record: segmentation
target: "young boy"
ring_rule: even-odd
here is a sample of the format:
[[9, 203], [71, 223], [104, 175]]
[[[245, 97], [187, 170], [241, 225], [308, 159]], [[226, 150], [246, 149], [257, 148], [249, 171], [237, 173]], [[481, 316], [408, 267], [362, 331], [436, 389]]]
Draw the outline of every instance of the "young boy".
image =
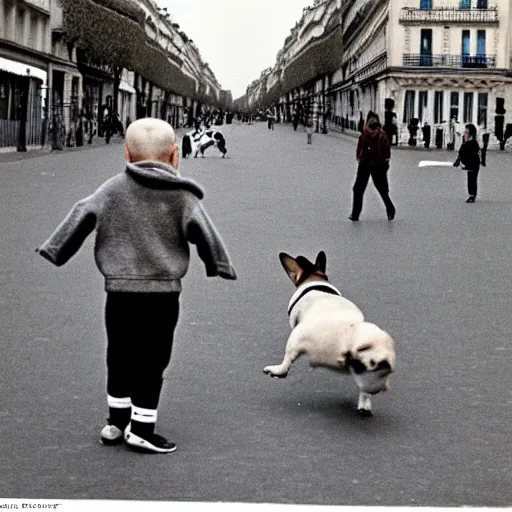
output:
[[179, 154], [173, 129], [166, 122], [146, 117], [132, 123], [126, 131], [125, 142], [126, 170], [107, 181], [90, 196], [78, 202], [52, 235], [37, 251], [56, 266], [64, 265], [79, 249], [88, 235], [96, 229], [95, 261], [105, 280], [106, 299], [105, 314], [107, 337], [107, 398], [109, 409], [108, 423], [100, 433], [103, 444], [118, 444], [124, 440], [129, 446], [149, 452], [170, 453], [177, 446], [154, 432], [163, 373], [170, 360], [174, 331], [178, 320], [181, 283], [189, 265], [189, 243], [197, 245], [198, 254], [205, 264], [207, 276], [219, 276], [226, 279], [236, 279], [235, 271], [221, 239], [201, 202], [204, 192], [194, 181], [181, 177], [177, 170]]

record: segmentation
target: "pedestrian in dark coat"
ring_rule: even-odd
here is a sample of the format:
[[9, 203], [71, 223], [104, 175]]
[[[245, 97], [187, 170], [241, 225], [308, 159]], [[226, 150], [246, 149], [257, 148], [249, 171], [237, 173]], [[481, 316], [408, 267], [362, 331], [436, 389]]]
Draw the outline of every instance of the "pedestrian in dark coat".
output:
[[357, 161], [359, 162], [356, 179], [353, 188], [353, 197], [352, 212], [349, 219], [353, 221], [358, 221], [363, 205], [363, 196], [367, 186], [370, 176], [375, 186], [383, 199], [387, 212], [388, 220], [393, 220], [395, 216], [395, 208], [389, 196], [389, 188], [387, 176], [387, 172], [389, 169], [390, 155], [390, 145], [388, 137], [382, 129], [378, 115], [372, 112], [369, 112], [363, 131], [359, 139], [356, 155]]
[[462, 162], [463, 169], [467, 171], [467, 183], [469, 198], [465, 201], [468, 203], [474, 203], [477, 195], [477, 179], [481, 164], [480, 157], [480, 147], [476, 139], [477, 137], [477, 132], [476, 127], [472, 124], [466, 124], [466, 130], [463, 136], [463, 142], [459, 150], [459, 153], [457, 158], [453, 165], [457, 168]]

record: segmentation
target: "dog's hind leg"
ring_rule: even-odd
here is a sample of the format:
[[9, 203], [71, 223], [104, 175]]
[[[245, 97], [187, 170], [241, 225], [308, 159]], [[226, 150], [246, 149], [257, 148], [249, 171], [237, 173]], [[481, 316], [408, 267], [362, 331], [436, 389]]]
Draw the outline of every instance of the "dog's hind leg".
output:
[[263, 372], [273, 377], [284, 378], [286, 377], [290, 368], [293, 363], [303, 352], [301, 345], [301, 336], [294, 331], [292, 331], [288, 340], [283, 361], [280, 365], [268, 366], [263, 369]]
[[367, 416], [372, 416], [372, 410], [371, 395], [367, 393], [361, 392], [359, 394], [358, 410], [362, 415]]

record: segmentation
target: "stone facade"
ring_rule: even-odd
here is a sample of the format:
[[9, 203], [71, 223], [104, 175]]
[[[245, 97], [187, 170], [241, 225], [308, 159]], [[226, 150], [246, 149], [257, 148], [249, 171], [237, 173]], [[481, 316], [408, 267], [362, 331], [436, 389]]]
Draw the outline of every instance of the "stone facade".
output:
[[[118, 114], [117, 129], [123, 131], [131, 121], [144, 116], [163, 118], [176, 128], [188, 124], [203, 111], [225, 103], [230, 94], [222, 88], [208, 64], [204, 62], [197, 47], [171, 18], [166, 9], [162, 9], [152, 0], [11, 0], [0, 0], [0, 133], [0, 150], [17, 148], [23, 151], [25, 145], [40, 147], [45, 141], [57, 150], [66, 145], [80, 144], [92, 134], [102, 135], [109, 132], [114, 114]], [[119, 25], [115, 40], [108, 35]]]
[[[247, 93], [247, 107], [262, 106], [269, 100], [285, 113], [290, 104], [300, 105], [324, 131], [328, 121], [333, 129], [358, 133], [370, 109], [378, 113], [397, 144], [417, 144], [430, 134], [431, 145], [451, 147], [458, 142], [465, 123], [476, 124], [481, 138], [487, 132], [493, 144], [504, 143], [508, 132], [512, 136], [512, 102], [511, 41], [512, 5], [510, 0], [343, 0], [336, 11], [342, 28], [342, 38], [335, 51], [340, 58], [336, 71], [326, 65], [316, 69], [316, 75], [308, 77], [303, 74], [301, 84], [287, 87], [286, 75], [290, 65], [289, 56], [299, 54], [301, 45], [307, 44], [307, 38], [296, 39], [307, 19], [306, 12], [286, 41], [271, 72], [279, 83], [273, 83], [274, 89], [281, 87], [282, 98], [276, 102], [267, 91], [261, 94], [262, 78], [247, 89], [253, 91], [260, 90], [258, 101], [251, 101]], [[326, 51], [328, 43], [325, 38], [314, 39], [321, 31], [317, 27], [307, 36]], [[308, 12], [327, 11], [327, 3], [333, 8], [335, 2], [315, 2]], [[306, 60], [300, 63], [306, 69], [312, 68]], [[322, 23], [333, 22], [324, 16]]]

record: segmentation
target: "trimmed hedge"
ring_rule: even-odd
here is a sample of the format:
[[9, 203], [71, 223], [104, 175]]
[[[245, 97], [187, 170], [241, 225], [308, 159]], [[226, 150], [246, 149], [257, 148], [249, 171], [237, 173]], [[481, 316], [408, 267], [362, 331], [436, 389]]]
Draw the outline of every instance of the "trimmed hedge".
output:
[[342, 27], [338, 25], [332, 28], [329, 33], [316, 40], [311, 41], [306, 49], [287, 66], [284, 72], [282, 87], [282, 92], [286, 93], [321, 75], [335, 72], [342, 65], [342, 58], [343, 40]]
[[131, 0], [94, 0], [94, 2], [115, 12], [122, 15], [126, 16], [134, 21], [144, 27], [145, 19], [145, 11], [140, 8], [136, 3]]
[[93, 58], [105, 63], [135, 71], [161, 89], [170, 90], [177, 94], [194, 98], [196, 97], [196, 81], [182, 72], [180, 68], [171, 62], [163, 49], [149, 39], [145, 32], [145, 14], [130, 0], [59, 0], [63, 10], [64, 30], [68, 39], [87, 51]]

